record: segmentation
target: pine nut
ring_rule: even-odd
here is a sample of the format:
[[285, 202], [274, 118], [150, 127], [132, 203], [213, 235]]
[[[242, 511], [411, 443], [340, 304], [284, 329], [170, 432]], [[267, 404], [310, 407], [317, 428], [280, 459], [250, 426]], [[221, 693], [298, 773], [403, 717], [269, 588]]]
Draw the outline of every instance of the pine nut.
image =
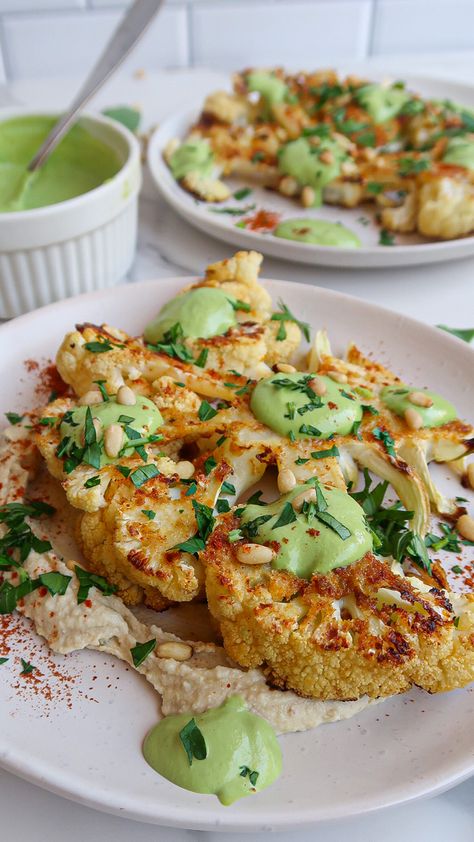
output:
[[347, 375], [341, 372], [335, 371], [329, 371], [328, 373], [327, 371], [327, 376], [334, 381], [341, 384], [345, 384], [349, 381]]
[[120, 387], [117, 393], [116, 399], [118, 404], [128, 406], [134, 406], [137, 400], [135, 392], [128, 386], [125, 385]]
[[314, 488], [309, 488], [302, 492], [295, 497], [292, 502], [292, 506], [295, 511], [301, 511], [305, 502], [316, 502], [316, 492]]
[[305, 186], [302, 191], [301, 196], [302, 205], [305, 207], [312, 207], [314, 204], [316, 195], [314, 189], [309, 186]]
[[263, 545], [249, 543], [238, 546], [237, 553], [237, 558], [240, 563], [252, 565], [260, 565], [270, 563], [274, 556], [274, 551], [270, 548]]
[[467, 479], [470, 487], [474, 490], [474, 462], [472, 462], [468, 464], [467, 469]]
[[426, 407], [431, 407], [433, 404], [433, 399], [428, 395], [420, 391], [415, 391], [409, 394], [408, 399], [411, 403], [417, 406]]
[[106, 426], [104, 433], [104, 448], [107, 455], [111, 458], [117, 457], [123, 445], [124, 435], [122, 427], [117, 422]]
[[325, 382], [320, 377], [316, 376], [311, 379], [308, 383], [308, 386], [312, 389], [315, 394], [319, 396], [323, 396], [327, 391], [327, 386]]
[[408, 427], [413, 430], [417, 430], [423, 427], [423, 418], [417, 410], [411, 408], [407, 408], [404, 413], [404, 417]]
[[83, 395], [79, 398], [78, 403], [81, 406], [90, 406], [102, 403], [103, 399], [102, 395], [99, 390], [90, 390]]
[[193, 475], [195, 471], [194, 465], [189, 461], [185, 460], [177, 461], [175, 468], [176, 472], [181, 479], [190, 479]]
[[299, 191], [299, 186], [297, 182], [292, 176], [286, 176], [280, 180], [278, 189], [283, 195], [291, 197], [296, 195]]
[[291, 469], [286, 468], [280, 471], [278, 475], [277, 482], [278, 488], [281, 494], [285, 494], [291, 491], [296, 485], [296, 479], [295, 475]]
[[474, 519], [470, 516], [464, 513], [457, 521], [456, 527], [461, 536], [465, 539], [469, 541], [474, 541]]
[[327, 150], [323, 150], [319, 155], [319, 158], [321, 162], [328, 164], [330, 164], [334, 163], [334, 157], [332, 152], [328, 149], [325, 149]]
[[277, 370], [283, 373], [293, 373], [297, 371], [297, 370], [293, 365], [285, 363], [277, 363]]
[[158, 657], [166, 659], [172, 659], [178, 661], [187, 661], [192, 657], [193, 651], [192, 647], [188, 644], [180, 642], [168, 641], [160, 644], [155, 648], [155, 652]]

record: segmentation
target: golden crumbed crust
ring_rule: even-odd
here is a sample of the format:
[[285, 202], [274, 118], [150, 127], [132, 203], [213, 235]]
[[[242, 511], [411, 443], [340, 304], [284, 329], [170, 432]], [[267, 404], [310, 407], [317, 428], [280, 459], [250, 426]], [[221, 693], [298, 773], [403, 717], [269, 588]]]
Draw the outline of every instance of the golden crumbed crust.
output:
[[228, 531], [239, 526], [239, 520], [231, 514], [224, 516], [208, 543], [204, 559], [206, 570], [206, 589], [210, 610], [219, 623], [227, 654], [245, 668], [261, 666], [274, 686], [295, 691], [302, 695], [322, 699], [353, 699], [365, 694], [376, 697], [402, 692], [415, 684], [433, 693], [465, 685], [474, 679], [474, 597], [467, 599], [463, 615], [464, 630], [455, 627], [455, 613], [446, 593], [438, 589], [420, 590], [413, 579], [393, 573], [388, 565], [369, 554], [359, 562], [326, 575], [316, 575], [308, 582], [288, 573], [273, 570], [267, 565], [255, 567], [239, 564], [236, 553], [239, 543], [228, 543]]

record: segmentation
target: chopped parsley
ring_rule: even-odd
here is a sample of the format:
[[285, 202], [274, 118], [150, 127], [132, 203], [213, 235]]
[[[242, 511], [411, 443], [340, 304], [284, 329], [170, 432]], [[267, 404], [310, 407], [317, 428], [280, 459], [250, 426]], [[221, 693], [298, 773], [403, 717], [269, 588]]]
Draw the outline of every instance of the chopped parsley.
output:
[[212, 455], [205, 460], [204, 465], [204, 471], [206, 475], [206, 476], [210, 474], [213, 469], [217, 466], [217, 462], [216, 460]]
[[36, 671], [37, 667], [36, 666], [22, 658], [19, 660], [21, 660], [22, 670], [20, 674], [24, 676], [32, 674], [35, 669]]
[[299, 433], [313, 437], [318, 438], [321, 436], [321, 430], [312, 425], [302, 424], [299, 429]]
[[221, 488], [221, 493], [224, 494], [236, 495], [236, 490], [235, 486], [227, 481], [224, 481]]
[[25, 415], [20, 415], [14, 412], [6, 412], [5, 415], [7, 419], [11, 425], [16, 425], [20, 423], [23, 419]]
[[382, 183], [378, 182], [368, 182], [366, 186], [366, 189], [369, 194], [375, 195], [379, 195], [384, 190], [384, 186]]
[[149, 520], [154, 520], [156, 516], [156, 513], [152, 510], [147, 509], [143, 509], [142, 512], [148, 519]]
[[125, 347], [125, 345], [118, 343], [111, 342], [110, 339], [103, 337], [95, 341], [91, 341], [84, 343], [83, 348], [88, 351], [95, 354], [100, 354], [111, 351], [114, 347], [123, 348]]
[[238, 190], [233, 193], [233, 198], [234, 198], [239, 201], [244, 199], [251, 195], [252, 191], [250, 188], [243, 188]]
[[9, 658], [7, 657], [0, 657], [0, 665], [2, 665], [8, 662]]
[[135, 487], [139, 488], [145, 483], [149, 480], [159, 475], [159, 471], [156, 465], [151, 464], [147, 464], [143, 466], [132, 471], [129, 475], [130, 480], [131, 480]]
[[[207, 361], [209, 352], [209, 348], [203, 348], [200, 352], [197, 358], [195, 359], [194, 364], [198, 367], [205, 368]], [[176, 384], [183, 386], [186, 384]]]
[[271, 519], [274, 515], [262, 515], [242, 525], [241, 530], [245, 537], [252, 538], [257, 537], [258, 533], [259, 527]]
[[151, 653], [154, 649], [156, 644], [156, 638], [155, 638], [141, 644], [137, 644], [132, 648], [130, 650], [132, 657], [135, 668], [136, 667], [140, 666]]
[[337, 446], [333, 445], [332, 447], [324, 450], [315, 451], [311, 452], [311, 458], [316, 459], [320, 459], [334, 457], [339, 457], [339, 450]]
[[284, 505], [278, 518], [274, 525], [272, 527], [273, 530], [287, 525], [297, 520], [296, 515], [291, 502], [287, 501]]
[[403, 177], [417, 174], [428, 169], [429, 167], [429, 161], [425, 158], [416, 159], [407, 157], [399, 160], [399, 175]]
[[219, 514], [221, 514], [229, 512], [231, 508], [229, 503], [227, 500], [223, 499], [218, 499], [216, 502], [216, 509]]
[[437, 327], [447, 332], [468, 343], [472, 342], [474, 338], [474, 328], [469, 329], [465, 329], [451, 328], [445, 325], [439, 324]]
[[98, 475], [91, 477], [84, 483], [84, 488], [90, 488], [95, 487], [100, 485], [100, 477], [101, 476]]
[[192, 502], [197, 528], [195, 535], [188, 539], [174, 546], [169, 550], [179, 550], [193, 554], [196, 554], [204, 550], [207, 541], [214, 527], [215, 519], [211, 508], [192, 499]]
[[379, 427], [375, 427], [372, 431], [373, 437], [378, 440], [382, 443], [387, 453], [392, 457], [396, 459], [397, 455], [395, 449], [395, 442], [393, 438], [388, 431], [384, 429]]
[[91, 573], [77, 565], [76, 564], [74, 570], [79, 582], [79, 586], [77, 594], [77, 604], [82, 604], [87, 598], [91, 587], [95, 587], [105, 595], [111, 595], [117, 591], [117, 586], [111, 584], [103, 577], [99, 575]]
[[244, 206], [238, 207], [210, 208], [211, 212], [219, 214], [229, 215], [234, 216], [240, 216], [245, 214], [255, 209], [256, 205], [254, 203]]
[[382, 228], [380, 232], [379, 239], [379, 245], [386, 246], [393, 246], [395, 242], [394, 235], [384, 228]]
[[257, 490], [247, 499], [246, 504], [251, 505], [266, 506], [267, 504], [266, 502], [261, 500], [262, 494], [263, 494], [262, 490]]
[[50, 595], [64, 595], [72, 579], [72, 576], [65, 575], [57, 571], [52, 571], [40, 575], [39, 578], [40, 583], [49, 591]]
[[42, 426], [47, 426], [51, 427], [55, 425], [58, 420], [58, 418], [54, 416], [49, 417], [47, 416], [39, 419], [39, 424]]
[[305, 338], [309, 343], [310, 339], [310, 325], [306, 322], [301, 321], [295, 317], [280, 298], [277, 305], [280, 307], [280, 312], [275, 312], [271, 317], [271, 321], [279, 321], [280, 323], [279, 329], [276, 338], [278, 341], [282, 341], [286, 339], [287, 335], [285, 327], [285, 322], [290, 321], [296, 323], [302, 332]]
[[183, 342], [184, 334], [182, 327], [180, 323], [175, 323], [164, 335], [162, 341], [152, 344], [146, 345], [150, 350], [165, 354], [170, 357], [178, 359], [184, 362], [194, 362], [193, 355]]
[[205, 760], [207, 756], [207, 747], [202, 733], [193, 717], [183, 728], [179, 733], [179, 737], [182, 745], [186, 753], [190, 767], [194, 759], [199, 760]]
[[236, 529], [229, 531], [228, 536], [227, 536], [230, 543], [233, 543], [239, 540], [244, 537], [243, 536], [242, 531], [239, 529]]
[[463, 572], [462, 568], [458, 565], [454, 565], [451, 569], [453, 573], [458, 574], [462, 574]]
[[198, 412], [198, 416], [199, 420], [204, 421], [210, 420], [218, 414], [216, 409], [212, 407], [210, 403], [206, 400], [203, 400], [199, 408]]
[[239, 767], [240, 772], [240, 776], [244, 777], [248, 777], [251, 785], [255, 788], [259, 775], [259, 771], [252, 770], [248, 767], [244, 765]]
[[103, 401], [105, 402], [109, 401], [109, 396], [107, 390], [105, 386], [105, 380], [95, 380], [97, 381], [93, 381], [98, 387], [100, 392], [102, 396]]

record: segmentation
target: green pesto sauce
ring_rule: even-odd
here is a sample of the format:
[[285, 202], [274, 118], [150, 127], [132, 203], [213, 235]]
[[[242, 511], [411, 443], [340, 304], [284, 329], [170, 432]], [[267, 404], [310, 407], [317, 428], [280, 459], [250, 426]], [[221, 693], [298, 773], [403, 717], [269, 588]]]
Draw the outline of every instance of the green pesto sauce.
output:
[[[400, 384], [386, 387], [380, 392], [380, 398], [388, 409], [397, 415], [402, 417], [408, 408], [414, 409], [419, 413], [423, 420], [423, 426], [429, 428], [437, 427], [450, 422], [457, 418], [457, 413], [455, 408], [452, 404], [436, 393], [429, 390], [422, 389], [418, 389]], [[430, 407], [424, 407], [413, 404], [408, 399], [409, 394], [414, 391], [421, 391], [433, 400], [433, 405]]]
[[115, 175], [121, 169], [121, 162], [115, 151], [78, 124], [72, 127], [42, 167], [34, 172], [28, 172], [27, 166], [56, 122], [55, 117], [37, 116], [16, 117], [0, 123], [0, 212], [15, 212], [43, 207], [68, 200], [93, 190]]
[[454, 137], [449, 140], [444, 154], [442, 159], [444, 163], [467, 168], [474, 171], [474, 141], [464, 137]]
[[[102, 423], [102, 434], [98, 441], [101, 447], [101, 455], [100, 462], [101, 466], [116, 462], [118, 458], [111, 458], [106, 455], [103, 445], [103, 430], [112, 423], [120, 423], [124, 430], [124, 445], [133, 439], [126, 433], [125, 428], [128, 426], [145, 438], [153, 434], [163, 423], [163, 419], [158, 409], [150, 399], [138, 395], [136, 404], [132, 406], [119, 405], [111, 396], [110, 400], [90, 407], [92, 418], [98, 418]], [[87, 406], [80, 406], [72, 411], [72, 420], [77, 426], [65, 422], [61, 423], [60, 429], [61, 437], [70, 436], [79, 447], [84, 447], [84, 429]], [[130, 447], [124, 451], [123, 456], [131, 456], [136, 450]], [[121, 415], [133, 419], [131, 422], [119, 421]]]
[[[322, 204], [322, 194], [323, 188], [340, 174], [341, 164], [347, 157], [347, 153], [340, 147], [338, 143], [329, 137], [320, 139], [320, 143], [317, 147], [310, 143], [308, 138], [302, 137], [290, 142], [283, 147], [278, 159], [278, 169], [282, 174], [291, 176], [302, 186], [311, 186], [316, 193], [314, 205], [318, 206]], [[320, 153], [326, 150], [331, 151], [333, 158], [333, 162], [328, 164], [320, 160]]]
[[314, 517], [309, 520], [305, 513], [296, 513], [296, 521], [273, 529], [285, 503], [289, 502], [309, 486], [300, 485], [273, 503], [264, 507], [253, 505], [246, 506], [242, 515], [242, 525], [258, 517], [271, 514], [273, 518], [258, 527], [258, 536], [250, 538], [253, 542], [270, 545], [275, 549], [274, 541], [278, 543], [277, 555], [271, 565], [276, 569], [288, 571], [303, 579], [310, 579], [314, 573], [324, 574], [336, 568], [347, 566], [359, 560], [368, 552], [372, 550], [372, 539], [362, 507], [347, 493], [339, 489], [321, 488], [328, 508], [324, 511], [331, 515], [350, 531], [350, 535], [343, 540], [331, 527]]
[[[180, 732], [193, 717], [191, 713], [166, 716], [151, 730], [144, 741], [143, 752], [146, 761], [154, 770], [173, 783], [193, 792], [215, 794], [223, 805], [227, 806], [239, 799], [262, 790], [274, 782], [281, 772], [282, 764], [281, 750], [274, 731], [266, 720], [252, 713], [246, 708], [243, 698], [237, 695], [229, 698], [220, 706], [194, 716], [195, 722], [203, 735], [207, 750], [207, 756], [201, 760], [193, 758], [191, 766], [179, 736]], [[253, 786], [248, 773], [242, 774], [244, 769], [259, 773]]]
[[313, 218], [293, 218], [280, 223], [273, 232], [276, 237], [324, 246], [335, 246], [345, 248], [360, 248], [361, 242], [357, 235], [341, 224]]
[[197, 172], [204, 176], [211, 176], [213, 169], [213, 153], [208, 143], [204, 140], [197, 139], [182, 144], [174, 151], [169, 162], [170, 168], [175, 179], [180, 180], [186, 176], [189, 172]]
[[357, 91], [356, 96], [359, 103], [365, 109], [376, 124], [380, 124], [388, 121], [396, 117], [406, 102], [410, 99], [410, 95], [405, 89], [393, 87], [385, 87], [381, 85], [373, 84], [369, 84], [364, 86]]
[[247, 77], [247, 85], [249, 91], [258, 93], [266, 103], [268, 107], [285, 101], [288, 91], [287, 86], [284, 81], [273, 74], [262, 71], [251, 72]]
[[[311, 396], [303, 391], [305, 378], [310, 379], [311, 375], [304, 375], [300, 372], [286, 374], [278, 373], [259, 381], [252, 394], [250, 406], [256, 418], [282, 436], [289, 436], [292, 432], [296, 438], [315, 438], [326, 439], [333, 434], [346, 435], [350, 433], [355, 422], [361, 420], [363, 412], [361, 404], [357, 398], [351, 399], [341, 393], [352, 394], [349, 387], [338, 384], [328, 377], [321, 377], [327, 388], [326, 394], [320, 399], [315, 395]], [[303, 425], [315, 427], [319, 433], [310, 433], [300, 430]], [[322, 404], [303, 413], [297, 411], [311, 403]], [[301, 389], [293, 389], [290, 384], [301, 384]], [[288, 385], [279, 386], [282, 381]]]
[[158, 314], [145, 328], [144, 333], [145, 339], [149, 342], [154, 343], [162, 340], [165, 334], [169, 330], [177, 323], [181, 325], [184, 336], [196, 338], [208, 338], [226, 333], [229, 328], [237, 324], [235, 311], [227, 295], [220, 290], [209, 287], [202, 287], [181, 294], [167, 302], [161, 309]]

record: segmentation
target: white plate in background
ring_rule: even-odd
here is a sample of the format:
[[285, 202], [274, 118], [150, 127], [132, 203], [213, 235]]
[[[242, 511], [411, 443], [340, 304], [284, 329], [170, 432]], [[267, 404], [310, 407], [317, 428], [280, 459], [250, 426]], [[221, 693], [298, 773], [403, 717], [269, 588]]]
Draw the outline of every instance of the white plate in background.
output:
[[[153, 181], [165, 199], [179, 215], [208, 235], [242, 248], [253, 249], [281, 259], [313, 265], [356, 268], [393, 267], [435, 263], [474, 255], [474, 236], [447, 241], [428, 241], [418, 235], [394, 235], [398, 244], [393, 246], [378, 246], [380, 227], [373, 221], [374, 205], [367, 204], [351, 209], [327, 205], [308, 209], [276, 192], [259, 187], [241, 179], [225, 179], [233, 190], [247, 186], [252, 187], [252, 196], [240, 203], [230, 199], [228, 205], [255, 204], [259, 208], [280, 213], [283, 219], [298, 217], [314, 217], [344, 224], [358, 235], [362, 244], [361, 248], [324, 247], [277, 238], [271, 233], [264, 234], [239, 228], [234, 224], [242, 218], [213, 212], [208, 204], [197, 200], [178, 184], [163, 159], [163, 151], [169, 140], [184, 137], [199, 115], [202, 102], [168, 117], [151, 136], [148, 147], [147, 158]], [[474, 110], [474, 86], [457, 82], [411, 76], [405, 80], [409, 89], [422, 94], [425, 98], [448, 99]], [[368, 70], [371, 79], [382, 79], [382, 73]]]

